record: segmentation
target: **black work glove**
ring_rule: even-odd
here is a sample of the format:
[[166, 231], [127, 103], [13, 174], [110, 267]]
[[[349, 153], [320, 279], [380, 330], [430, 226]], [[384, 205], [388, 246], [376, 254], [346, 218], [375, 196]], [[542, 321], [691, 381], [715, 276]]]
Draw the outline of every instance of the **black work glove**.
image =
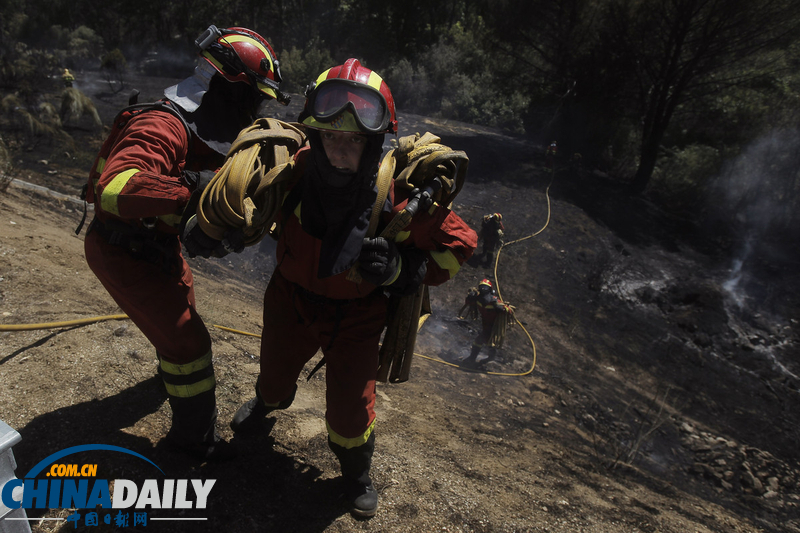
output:
[[186, 224], [181, 239], [184, 246], [190, 258], [194, 258], [198, 255], [205, 258], [214, 257], [221, 258], [228, 254], [229, 250], [224, 246], [222, 241], [213, 238], [207, 235], [201, 228], [198, 223], [196, 215], [193, 215]]
[[202, 192], [216, 174], [216, 172], [209, 170], [196, 171], [186, 170], [182, 173], [183, 180], [194, 190]]
[[235, 229], [227, 230], [221, 243], [224, 248], [227, 252], [240, 253], [245, 249], [245, 235], [241, 228], [237, 228]]
[[361, 251], [359, 257], [359, 263], [358, 267], [359, 273], [364, 280], [379, 286], [386, 284], [394, 280], [401, 266], [400, 264], [401, 260], [396, 246], [393, 242], [381, 237], [375, 238], [364, 238]]
[[428, 191], [423, 191], [420, 193], [420, 188], [415, 188], [411, 190], [410, 199], [419, 194], [419, 207], [417, 211], [418, 212], [428, 211], [434, 202], [433, 198]]
[[427, 254], [423, 251], [413, 248], [407, 248], [399, 249], [393, 242], [381, 237], [364, 239], [359, 259], [359, 272], [364, 279], [376, 285], [388, 285], [387, 289], [391, 292], [399, 294], [413, 294], [421, 283], [425, 276], [427, 268]]

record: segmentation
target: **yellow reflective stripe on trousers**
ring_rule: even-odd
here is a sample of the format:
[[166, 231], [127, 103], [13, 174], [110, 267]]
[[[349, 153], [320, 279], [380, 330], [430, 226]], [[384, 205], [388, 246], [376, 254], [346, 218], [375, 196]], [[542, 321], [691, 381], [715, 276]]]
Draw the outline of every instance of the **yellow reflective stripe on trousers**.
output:
[[454, 255], [449, 249], [444, 251], [433, 251], [429, 252], [431, 256], [438, 266], [445, 270], [449, 271], [450, 278], [452, 279], [460, 269], [460, 264]]
[[212, 389], [216, 386], [215, 376], [213, 375], [203, 380], [192, 384], [182, 385], [176, 385], [165, 382], [164, 383], [167, 392], [170, 396], [189, 398]]
[[374, 431], [375, 421], [373, 421], [365, 432], [360, 436], [352, 438], [346, 438], [339, 435], [331, 428], [330, 424], [326, 421], [327, 431], [332, 442], [347, 449], [349, 449], [360, 446], [366, 443], [373, 431]]
[[168, 362], [163, 359], [160, 360], [160, 366], [163, 371], [169, 374], [176, 375], [187, 375], [204, 369], [211, 365], [212, 361], [212, 352], [210, 349], [205, 355], [189, 363], [179, 365]]
[[[212, 353], [210, 349], [205, 355], [194, 361], [181, 365], [170, 363], [161, 359], [160, 364], [163, 381], [168, 394], [172, 396], [185, 398], [192, 397], [215, 388], [216, 381], [212, 365]], [[201, 378], [195, 382], [191, 380]], [[192, 377], [193, 374], [199, 375]]]
[[130, 169], [116, 175], [111, 181], [103, 190], [100, 204], [103, 211], [114, 215], [119, 216], [118, 198], [120, 193], [132, 176], [141, 170], [137, 169]]

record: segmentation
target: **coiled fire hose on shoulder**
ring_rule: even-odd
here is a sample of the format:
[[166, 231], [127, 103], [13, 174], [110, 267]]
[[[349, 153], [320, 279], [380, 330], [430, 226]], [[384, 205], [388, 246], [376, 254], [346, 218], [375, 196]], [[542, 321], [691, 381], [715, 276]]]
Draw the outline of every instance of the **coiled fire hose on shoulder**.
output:
[[198, 224], [205, 233], [215, 239], [222, 240], [228, 230], [239, 228], [243, 232], [245, 245], [250, 246], [257, 243], [267, 234], [272, 232], [285, 194], [293, 177], [294, 163], [293, 155], [307, 142], [304, 132], [296, 125], [269, 118], [261, 118], [242, 131], [231, 146], [224, 164], [204, 190], [197, 208]]
[[[465, 152], [453, 150], [439, 143], [440, 138], [430, 133], [399, 138], [397, 147], [389, 152], [382, 161], [378, 178], [379, 196], [370, 225], [369, 236], [373, 234], [379, 213], [378, 206], [383, 204], [385, 183], [392, 178], [396, 187], [418, 191], [409, 200], [405, 208], [398, 213], [380, 234], [388, 240], [393, 240], [400, 231], [407, 227], [418, 210], [424, 195], [441, 205], [450, 207], [455, 197], [463, 185], [469, 161]], [[381, 382], [403, 382], [408, 380], [418, 332], [432, 311], [427, 286], [422, 285], [415, 294], [404, 296], [392, 296], [386, 331], [380, 352], [377, 380]], [[359, 277], [355, 267], [349, 273], [348, 279], [357, 281]]]

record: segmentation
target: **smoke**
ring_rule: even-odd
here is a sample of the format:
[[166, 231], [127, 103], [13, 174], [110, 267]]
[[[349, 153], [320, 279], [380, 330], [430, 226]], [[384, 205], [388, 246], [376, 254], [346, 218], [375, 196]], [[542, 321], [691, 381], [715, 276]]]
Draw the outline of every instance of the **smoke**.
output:
[[789, 227], [796, 219], [794, 208], [797, 184], [800, 177], [800, 130], [776, 130], [752, 143], [738, 157], [726, 164], [722, 171], [720, 185], [723, 189], [722, 206], [733, 215], [744, 231], [756, 238], [769, 238], [776, 230]]
[[735, 302], [740, 309], [744, 306], [744, 295], [739, 286], [742, 280], [743, 273], [742, 270], [745, 259], [750, 256], [752, 249], [752, 241], [749, 237], [745, 242], [744, 249], [740, 257], [734, 258], [729, 278], [723, 284], [723, 288]]
[[796, 129], [783, 129], [773, 131], [753, 142], [737, 157], [724, 166], [717, 182], [711, 202], [718, 210], [719, 217], [725, 224], [719, 233], [727, 233], [734, 246], [729, 279], [722, 285], [741, 308], [747, 296], [747, 281], [753, 274], [753, 262], [757, 259], [762, 262], [780, 262], [786, 260], [794, 240], [792, 236], [798, 226], [798, 185], [800, 181], [800, 132]]

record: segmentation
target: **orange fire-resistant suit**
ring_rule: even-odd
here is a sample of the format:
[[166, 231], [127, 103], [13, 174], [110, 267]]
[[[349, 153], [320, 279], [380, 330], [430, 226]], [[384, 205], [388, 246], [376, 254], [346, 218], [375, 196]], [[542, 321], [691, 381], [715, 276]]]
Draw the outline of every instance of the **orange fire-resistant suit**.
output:
[[[367, 281], [356, 282], [347, 280], [347, 271], [323, 278], [318, 277], [321, 241], [305, 232], [300, 216], [301, 208], [299, 204], [286, 215], [277, 249], [277, 266], [265, 294], [259, 393], [265, 404], [276, 406], [292, 396], [297, 378], [304, 366], [321, 347], [326, 360], [327, 404], [326, 419], [330, 440], [339, 446], [350, 448], [364, 444], [372, 434], [375, 418], [374, 407], [380, 336], [385, 325], [388, 298], [383, 291]], [[438, 285], [452, 278], [477, 247], [477, 235], [461, 218], [447, 208], [434, 204], [430, 210], [418, 214], [395, 241], [399, 248], [413, 247], [427, 254], [427, 268], [424, 284]], [[382, 215], [382, 225], [386, 225], [408, 200], [392, 187]], [[298, 155], [298, 171], [302, 177], [302, 161], [309, 153], [303, 149]]]
[[[175, 398], [187, 404], [202, 394], [208, 397], [208, 418], [200, 425], [208, 431], [213, 409], [213, 392], [215, 385], [210, 336], [196, 309], [192, 272], [182, 256], [177, 227], [181, 220], [181, 213], [191, 196], [192, 188], [181, 176], [185, 170], [214, 170], [222, 164], [224, 157], [211, 149], [189, 131], [179, 118], [168, 112], [151, 110], [130, 118], [114, 141], [105, 143], [91, 172], [88, 200], [94, 202], [95, 216], [85, 236], [85, 255], [89, 266], [111, 296], [154, 346], [160, 361], [159, 369], [171, 400]], [[202, 440], [208, 436], [192, 435]], [[177, 422], [173, 415], [173, 429]]]

